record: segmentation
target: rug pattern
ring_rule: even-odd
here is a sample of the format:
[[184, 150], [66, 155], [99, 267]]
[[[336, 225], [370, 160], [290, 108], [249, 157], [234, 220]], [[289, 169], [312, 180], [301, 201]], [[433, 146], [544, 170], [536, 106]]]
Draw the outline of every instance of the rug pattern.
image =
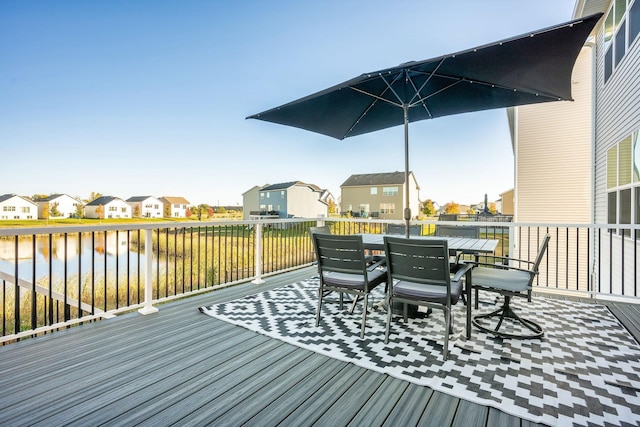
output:
[[[544, 338], [535, 340], [510, 340], [493, 337], [474, 329], [470, 341], [464, 337], [465, 308], [461, 303], [454, 307], [454, 334], [450, 336], [449, 358], [443, 362], [444, 315], [437, 309], [428, 317], [419, 315], [405, 324], [401, 316], [393, 316], [389, 344], [384, 344], [386, 313], [379, 304], [369, 312], [364, 340], [359, 338], [362, 304], [349, 316], [347, 303], [341, 311], [335, 297], [327, 297], [319, 327], [315, 326], [318, 280], [310, 279], [305, 281], [230, 302], [199, 308], [202, 312], [216, 318], [319, 353], [477, 403], [494, 407], [530, 421], [552, 425], [640, 425], [640, 346], [605, 306], [535, 297], [531, 304], [519, 298], [512, 301], [513, 307], [525, 317], [536, 319], [545, 329]], [[494, 310], [495, 296], [481, 295], [481, 311]], [[373, 304], [383, 301], [382, 292], [373, 294]]]

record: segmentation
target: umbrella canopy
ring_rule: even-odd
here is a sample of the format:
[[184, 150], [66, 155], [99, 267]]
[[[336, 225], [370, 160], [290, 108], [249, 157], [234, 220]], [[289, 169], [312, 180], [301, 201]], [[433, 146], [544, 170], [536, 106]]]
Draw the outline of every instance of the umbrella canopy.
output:
[[460, 52], [422, 61], [413, 61], [394, 67], [364, 74], [324, 90], [269, 110], [247, 117], [300, 128], [341, 139], [404, 124], [405, 134], [405, 166], [406, 204], [404, 216], [408, 226], [411, 215], [409, 208], [408, 191], [409, 182], [408, 123], [455, 114], [521, 105], [571, 99], [571, 74], [576, 59], [588, 36], [603, 14], [591, 16]]

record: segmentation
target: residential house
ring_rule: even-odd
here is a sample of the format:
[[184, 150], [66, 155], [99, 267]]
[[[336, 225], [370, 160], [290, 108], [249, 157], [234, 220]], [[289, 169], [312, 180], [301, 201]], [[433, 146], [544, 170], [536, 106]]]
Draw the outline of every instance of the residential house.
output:
[[[327, 189], [323, 189], [313, 184], [309, 184], [299, 181], [288, 182], [268, 185], [263, 186], [258, 192], [258, 215], [250, 216], [251, 218], [268, 216], [280, 218], [289, 218], [298, 217], [309, 218], [326, 217], [328, 213], [329, 200], [334, 200], [331, 194]], [[249, 194], [252, 194], [252, 190], [248, 190]]]
[[504, 215], [514, 215], [514, 189], [510, 189], [500, 194], [501, 198], [500, 200], [501, 206], [499, 212]]
[[[390, 173], [379, 173], [351, 175], [341, 186], [341, 206], [344, 212], [356, 217], [373, 217], [381, 219], [391, 219], [398, 220], [404, 218], [403, 212], [405, 207], [406, 199], [405, 172], [392, 172]], [[413, 172], [409, 172], [409, 198], [412, 218], [418, 217], [420, 213], [419, 186]]]
[[102, 196], [90, 202], [85, 205], [85, 218], [131, 218], [131, 208], [128, 203], [118, 197], [110, 196]]
[[185, 218], [188, 207], [190, 203], [186, 199], [182, 197], [164, 196], [159, 199], [163, 205], [163, 216], [173, 218]]
[[[640, 224], [640, 76], [640, 0], [576, 0], [573, 17], [578, 18], [600, 12], [605, 14], [594, 30], [578, 58], [572, 74], [572, 95], [575, 101], [522, 106], [509, 111], [515, 161], [514, 220], [519, 221], [613, 224]], [[610, 229], [606, 245], [589, 245], [594, 237], [586, 235], [570, 236], [567, 248], [577, 247], [578, 254], [565, 253], [565, 248], [558, 248], [558, 254], [550, 252], [550, 256], [559, 258], [559, 266], [566, 260], [568, 281], [574, 280], [574, 272], [585, 271], [600, 258], [615, 260], [612, 265], [600, 265], [601, 274], [612, 279], [613, 292], [622, 293], [625, 276], [632, 287], [636, 264], [633, 258], [634, 232]], [[623, 255], [610, 257], [609, 252]], [[585, 290], [589, 283], [580, 283]]]
[[259, 215], [259, 194], [261, 187], [257, 185], [242, 193], [243, 201], [243, 220], [249, 220], [253, 216]]
[[37, 219], [38, 206], [28, 198], [12, 194], [5, 194], [0, 196], [0, 220], [14, 220]]
[[138, 218], [163, 218], [163, 202], [156, 198], [151, 196], [135, 196], [125, 200], [131, 207], [132, 216]]
[[84, 214], [84, 204], [79, 200], [66, 194], [52, 194], [47, 197], [38, 199], [34, 201], [37, 205], [38, 209], [38, 218], [45, 218], [45, 210], [48, 210], [48, 219], [63, 218], [77, 218], [79, 213], [82, 215]]

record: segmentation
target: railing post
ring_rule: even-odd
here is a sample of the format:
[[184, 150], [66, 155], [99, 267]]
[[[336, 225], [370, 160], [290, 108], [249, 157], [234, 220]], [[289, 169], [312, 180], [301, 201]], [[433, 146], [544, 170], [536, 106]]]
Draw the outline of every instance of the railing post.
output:
[[256, 276], [252, 283], [255, 284], [261, 284], [265, 283], [261, 276], [262, 254], [262, 224], [257, 222], [255, 230], [255, 254], [254, 258], [255, 260], [255, 266]]
[[138, 310], [143, 315], [154, 313], [158, 311], [158, 309], [152, 305], [152, 274], [153, 256], [152, 249], [153, 245], [152, 238], [152, 229], [145, 229], [145, 259], [146, 263], [145, 268], [145, 296], [144, 307]]

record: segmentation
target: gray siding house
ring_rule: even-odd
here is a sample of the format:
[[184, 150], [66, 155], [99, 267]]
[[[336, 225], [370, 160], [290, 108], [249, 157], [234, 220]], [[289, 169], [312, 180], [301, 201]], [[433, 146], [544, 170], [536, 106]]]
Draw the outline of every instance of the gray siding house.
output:
[[262, 217], [285, 218], [291, 218], [295, 217], [308, 218], [327, 217], [329, 201], [333, 199], [330, 192], [313, 184], [309, 184], [299, 181], [293, 181], [277, 184], [265, 185], [256, 192], [255, 188], [247, 191], [245, 194], [251, 195], [257, 193], [258, 201], [258, 210], [253, 212], [252, 218]]

